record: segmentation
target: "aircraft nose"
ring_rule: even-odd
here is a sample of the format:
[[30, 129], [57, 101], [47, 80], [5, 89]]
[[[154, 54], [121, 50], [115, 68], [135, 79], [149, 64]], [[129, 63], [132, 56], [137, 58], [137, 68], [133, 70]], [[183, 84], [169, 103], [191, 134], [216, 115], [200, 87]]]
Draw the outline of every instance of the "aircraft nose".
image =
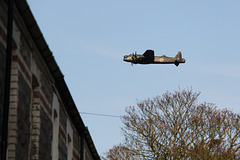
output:
[[123, 59], [123, 61], [126, 61], [128, 56], [126, 54]]
[[123, 59], [123, 60], [127, 62], [131, 62], [132, 61], [132, 57], [128, 55], [125, 55]]

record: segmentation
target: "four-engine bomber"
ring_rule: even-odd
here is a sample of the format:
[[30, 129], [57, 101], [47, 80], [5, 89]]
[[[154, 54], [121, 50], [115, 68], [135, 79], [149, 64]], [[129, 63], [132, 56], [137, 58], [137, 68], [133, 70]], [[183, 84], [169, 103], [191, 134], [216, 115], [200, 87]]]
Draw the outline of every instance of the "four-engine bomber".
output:
[[162, 56], [154, 56], [154, 51], [152, 50], [146, 50], [144, 54], [142, 55], [134, 53], [129, 55], [125, 55], [123, 60], [127, 62], [131, 62], [133, 64], [175, 64], [177, 66], [181, 63], [185, 63], [186, 60], [183, 58], [181, 52], [179, 51], [175, 57], [168, 57], [164, 55]]

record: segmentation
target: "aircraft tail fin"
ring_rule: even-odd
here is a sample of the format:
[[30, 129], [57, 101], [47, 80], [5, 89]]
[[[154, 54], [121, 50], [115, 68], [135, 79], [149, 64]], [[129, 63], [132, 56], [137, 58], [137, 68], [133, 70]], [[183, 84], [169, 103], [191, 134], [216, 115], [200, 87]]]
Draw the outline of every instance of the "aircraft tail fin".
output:
[[180, 51], [179, 51], [175, 57], [176, 58], [175, 65], [178, 66], [180, 61], [182, 61], [182, 55]]
[[178, 61], [181, 61], [182, 59], [182, 53], [179, 51], [175, 57]]

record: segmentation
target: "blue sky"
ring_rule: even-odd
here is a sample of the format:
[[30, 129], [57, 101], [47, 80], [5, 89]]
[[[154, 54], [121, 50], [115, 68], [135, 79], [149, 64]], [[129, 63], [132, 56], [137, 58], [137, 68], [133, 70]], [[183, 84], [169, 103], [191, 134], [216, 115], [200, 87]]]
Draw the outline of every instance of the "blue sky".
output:
[[[239, 114], [240, 110], [240, 56], [239, 52], [240, 40], [240, 1], [236, 0], [195, 0], [172, 0], [168, 1], [158, 0], [101, 0], [83, 1], [75, 0], [68, 1], [58, 0], [43, 0], [39, 1], [33, 0], [28, 0], [29, 5], [40, 28], [64, 75], [70, 91], [78, 108], [79, 112], [85, 112], [114, 115], [125, 115], [125, 107], [135, 105], [137, 100], [142, 100], [160, 95], [168, 91], [192, 88], [192, 90], [201, 92], [199, 102], [209, 102], [214, 103], [220, 108], [228, 108]], [[119, 118], [102, 117], [82, 114], [82, 119], [89, 129], [96, 147], [100, 154], [113, 146], [121, 142], [123, 138], [120, 130], [121, 122]], [[173, 65], [131, 65], [122, 61], [124, 55], [134, 52], [141, 53], [148, 49], [153, 49], [157, 55], [175, 56], [180, 50], [187, 62], [178, 66]]]

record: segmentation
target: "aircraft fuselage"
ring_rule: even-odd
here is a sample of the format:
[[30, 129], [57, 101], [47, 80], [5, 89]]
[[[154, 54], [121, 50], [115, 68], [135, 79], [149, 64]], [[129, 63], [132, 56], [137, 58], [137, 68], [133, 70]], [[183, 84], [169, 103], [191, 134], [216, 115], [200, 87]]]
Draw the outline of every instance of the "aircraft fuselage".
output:
[[154, 52], [151, 50], [147, 50], [143, 55], [135, 54], [125, 55], [123, 60], [127, 62], [130, 62], [134, 64], [175, 64], [177, 66], [181, 63], [185, 63], [185, 59], [182, 58], [181, 52], [177, 52], [179, 53], [174, 57], [160, 56], [154, 56]]

